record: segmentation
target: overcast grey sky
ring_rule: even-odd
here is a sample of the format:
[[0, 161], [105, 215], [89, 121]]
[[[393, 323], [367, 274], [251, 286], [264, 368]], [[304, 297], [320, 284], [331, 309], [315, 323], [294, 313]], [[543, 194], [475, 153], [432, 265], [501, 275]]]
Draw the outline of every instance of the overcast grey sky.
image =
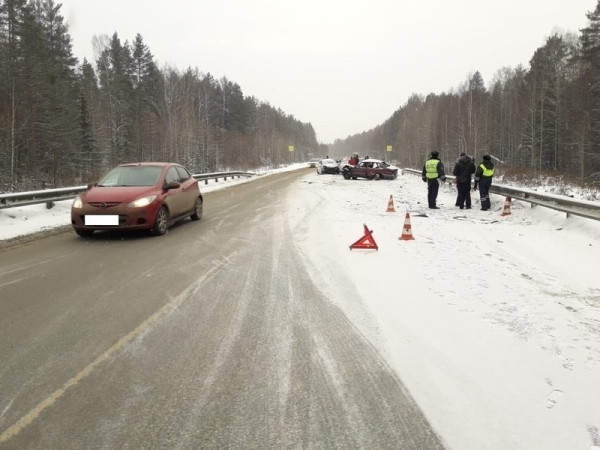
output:
[[75, 56], [94, 62], [92, 36], [117, 32], [121, 40], [131, 42], [139, 32], [161, 68], [167, 64], [182, 71], [189, 67], [238, 83], [244, 94], [269, 103], [302, 121], [313, 123], [319, 142], [330, 143], [335, 139], [368, 130], [382, 123], [413, 94], [441, 93], [458, 87], [477, 69], [488, 85], [497, 70], [522, 64], [526, 67], [535, 51], [555, 29], [577, 33], [588, 23], [586, 13], [595, 9], [598, 0], [311, 0], [296, 1], [276, 0], [172, 0], [168, 1], [138, 0], [54, 0], [63, 5], [61, 11], [69, 26]]

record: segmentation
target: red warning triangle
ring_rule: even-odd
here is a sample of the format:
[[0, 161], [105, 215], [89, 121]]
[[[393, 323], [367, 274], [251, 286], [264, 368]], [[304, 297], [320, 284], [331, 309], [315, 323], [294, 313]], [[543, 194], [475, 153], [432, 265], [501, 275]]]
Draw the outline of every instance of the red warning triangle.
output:
[[378, 247], [372, 235], [373, 230], [369, 230], [366, 224], [364, 224], [364, 231], [365, 233], [363, 237], [362, 237], [350, 246], [350, 249], [374, 249], [378, 250]]

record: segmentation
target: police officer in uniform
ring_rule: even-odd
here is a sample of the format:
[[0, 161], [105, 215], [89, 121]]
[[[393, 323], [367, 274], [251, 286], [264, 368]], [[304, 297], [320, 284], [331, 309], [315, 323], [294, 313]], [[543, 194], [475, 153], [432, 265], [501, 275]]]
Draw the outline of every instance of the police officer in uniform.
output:
[[428, 184], [428, 203], [430, 209], [440, 209], [436, 204], [439, 187], [439, 183], [438, 178], [445, 182], [446, 178], [443, 164], [439, 158], [439, 151], [433, 150], [430, 155], [430, 159], [425, 162], [422, 172], [422, 180]]
[[491, 204], [489, 196], [489, 191], [492, 184], [492, 180], [494, 173], [494, 165], [489, 154], [482, 157], [483, 160], [477, 168], [475, 174], [474, 186], [473, 190], [476, 191], [479, 185], [481, 205], [481, 210], [485, 211], [491, 209]]

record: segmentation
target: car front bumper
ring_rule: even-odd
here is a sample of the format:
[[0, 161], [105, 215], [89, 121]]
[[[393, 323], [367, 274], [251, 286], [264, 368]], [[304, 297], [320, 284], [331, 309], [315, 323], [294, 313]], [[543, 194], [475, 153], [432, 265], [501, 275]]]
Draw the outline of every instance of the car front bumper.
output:
[[[159, 204], [153, 204], [140, 208], [134, 208], [124, 205], [120, 205], [104, 208], [97, 207], [86, 204], [81, 208], [71, 210], [71, 222], [74, 229], [79, 230], [143, 230], [153, 228]], [[101, 220], [103, 216], [107, 220]], [[112, 222], [112, 224], [107, 223]]]

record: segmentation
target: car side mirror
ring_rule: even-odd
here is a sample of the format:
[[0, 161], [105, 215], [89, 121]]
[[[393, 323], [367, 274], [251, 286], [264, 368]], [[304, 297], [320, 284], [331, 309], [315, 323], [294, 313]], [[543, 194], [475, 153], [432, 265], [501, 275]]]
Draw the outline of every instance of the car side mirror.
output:
[[171, 181], [166, 186], [166, 190], [176, 189], [180, 187], [180, 183], [179, 182]]

